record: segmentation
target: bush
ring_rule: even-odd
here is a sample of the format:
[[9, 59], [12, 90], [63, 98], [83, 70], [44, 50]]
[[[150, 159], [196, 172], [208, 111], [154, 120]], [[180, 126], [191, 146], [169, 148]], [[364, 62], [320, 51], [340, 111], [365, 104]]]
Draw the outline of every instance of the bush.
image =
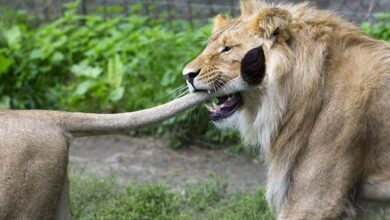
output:
[[[122, 112], [138, 110], [154, 106], [172, 99], [187, 90], [181, 72], [184, 64], [194, 57], [202, 48], [210, 30], [209, 26], [199, 26], [194, 30], [188, 22], [182, 21], [176, 21], [169, 25], [162, 20], [148, 18], [138, 15], [136, 11], [127, 16], [119, 16], [111, 18], [107, 18], [97, 15], [82, 16], [77, 13], [78, 2], [67, 5], [67, 10], [63, 17], [37, 28], [31, 29], [24, 23], [13, 25], [9, 22], [0, 22], [0, 79], [3, 83], [0, 88], [0, 106], [12, 108], [39, 108], [89, 112]], [[195, 139], [194, 137], [207, 136], [209, 141], [220, 142], [228, 139], [234, 140], [236, 136], [229, 133], [221, 134], [212, 129], [204, 129], [209, 127], [208, 115], [204, 108], [198, 108], [166, 122], [158, 128], [143, 131], [148, 133], [169, 135], [172, 139], [180, 141]]]
[[[174, 89], [185, 83], [180, 74], [183, 64], [197, 53], [203, 43], [201, 35], [205, 29], [193, 33], [186, 24], [179, 21], [175, 31], [169, 30], [163, 22], [135, 15], [127, 17], [121, 16], [105, 20], [103, 17], [94, 15], [86, 16], [81, 16], [76, 13], [76, 4], [71, 4], [63, 17], [49, 24], [30, 31], [26, 26], [22, 25], [2, 29], [3, 37], [1, 47], [2, 63], [1, 80], [9, 82], [1, 92], [3, 99], [8, 94], [11, 107], [22, 108], [53, 108], [64, 107], [68, 110], [96, 111], [96, 110], [112, 112], [125, 108], [136, 109], [148, 107], [167, 100], [170, 93], [173, 97]], [[123, 100], [132, 100], [129, 102]]]
[[364, 31], [373, 37], [379, 39], [390, 41], [390, 13], [388, 12], [385, 12], [381, 13], [377, 13], [375, 16], [377, 20], [377, 22], [372, 24], [367, 22], [363, 23], [362, 26], [363, 31]]

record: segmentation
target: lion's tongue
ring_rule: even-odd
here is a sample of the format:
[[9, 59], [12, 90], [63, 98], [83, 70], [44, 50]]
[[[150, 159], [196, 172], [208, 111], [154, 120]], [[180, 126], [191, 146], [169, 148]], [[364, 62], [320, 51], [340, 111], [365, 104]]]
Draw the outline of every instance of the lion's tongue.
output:
[[236, 95], [232, 95], [230, 96], [219, 97], [218, 100], [218, 104], [214, 104], [213, 103], [214, 107], [206, 106], [209, 110], [210, 115], [211, 119], [215, 121], [223, 119], [228, 117], [232, 115], [237, 109], [240, 102], [240, 97]]
[[220, 105], [221, 111], [228, 110], [235, 106], [236, 104], [236, 100], [232, 99], [229, 99], [227, 100], [221, 104]]

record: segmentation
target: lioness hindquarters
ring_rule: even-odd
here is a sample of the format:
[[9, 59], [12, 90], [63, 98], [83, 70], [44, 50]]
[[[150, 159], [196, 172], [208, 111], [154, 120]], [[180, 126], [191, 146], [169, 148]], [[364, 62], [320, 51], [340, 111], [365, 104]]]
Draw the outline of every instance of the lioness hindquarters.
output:
[[68, 143], [62, 130], [44, 120], [8, 112], [5, 114], [0, 113], [0, 119], [1, 123], [0, 130], [0, 219], [53, 219], [58, 199], [63, 186], [67, 164], [67, 151]]
[[105, 134], [111, 134], [152, 125], [172, 117], [210, 98], [209, 93], [199, 94], [190, 94], [153, 108], [135, 112], [115, 114], [94, 114], [36, 110], [0, 110], [0, 220], [17, 219], [49, 219], [64, 220], [71, 219], [69, 203], [69, 192], [66, 177], [68, 158], [68, 150], [70, 139], [75, 136]]

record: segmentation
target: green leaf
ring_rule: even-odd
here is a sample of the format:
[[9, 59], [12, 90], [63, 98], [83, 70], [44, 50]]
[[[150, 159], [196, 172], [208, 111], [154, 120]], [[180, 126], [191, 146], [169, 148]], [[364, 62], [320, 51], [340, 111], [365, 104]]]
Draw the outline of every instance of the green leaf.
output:
[[115, 89], [110, 93], [110, 100], [114, 101], [114, 102], [118, 101], [123, 98], [123, 96], [125, 91], [124, 87], [120, 87]]
[[3, 96], [2, 98], [1, 96], [0, 105], [0, 109], [9, 109], [10, 107], [11, 101], [9, 100], [11, 100], [9, 96]]
[[79, 84], [76, 89], [75, 94], [80, 96], [85, 95], [88, 90], [95, 85], [96, 85], [96, 82], [92, 80], [89, 80], [85, 81]]
[[114, 57], [108, 60], [108, 72], [107, 70], [108, 83], [114, 87], [114, 88], [118, 88], [122, 84], [123, 78], [125, 71], [125, 67], [121, 60], [119, 55], [117, 53]]
[[0, 75], [4, 73], [6, 73], [13, 63], [13, 61], [5, 57], [1, 54], [0, 55]]
[[385, 20], [390, 18], [390, 13], [388, 12], [378, 12], [380, 13], [376, 13], [374, 16], [378, 19], [381, 20]]
[[168, 86], [172, 83], [175, 82], [176, 77], [175, 76], [175, 75], [169, 72], [166, 72], [163, 76], [162, 80], [161, 81], [161, 85], [164, 86]]
[[56, 63], [58, 63], [64, 60], [64, 56], [63, 54], [59, 52], [55, 52], [52, 56], [51, 58], [51, 62]]
[[42, 49], [36, 49], [32, 51], [31, 50], [30, 56], [29, 58], [34, 60], [35, 59], [42, 59], [44, 57], [44, 53]]
[[19, 27], [15, 26], [8, 30], [3, 33], [5, 38], [6, 39], [9, 46], [12, 47], [16, 45], [20, 42], [22, 34]]
[[64, 46], [67, 41], [67, 37], [66, 36], [62, 36], [59, 40], [53, 43], [53, 47], [56, 48]]
[[87, 64], [83, 63], [81, 64], [73, 65], [71, 68], [71, 72], [77, 76], [80, 77], [84, 76], [90, 78], [96, 78], [102, 73], [102, 69], [100, 67], [96, 67], [88, 66]]

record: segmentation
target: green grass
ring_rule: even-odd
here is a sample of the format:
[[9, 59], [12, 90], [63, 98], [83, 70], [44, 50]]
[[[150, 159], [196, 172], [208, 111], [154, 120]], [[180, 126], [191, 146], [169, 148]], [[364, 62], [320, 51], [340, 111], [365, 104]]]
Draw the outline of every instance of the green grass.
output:
[[239, 219], [248, 220], [264, 220], [273, 219], [264, 197], [264, 192], [261, 188], [254, 193], [245, 193], [241, 192], [231, 193], [227, 193], [225, 184], [215, 177], [211, 177], [206, 183], [195, 185], [187, 185], [184, 190], [179, 192], [172, 189], [162, 183], [136, 183], [121, 187], [116, 183], [115, 178], [102, 179], [95, 177], [83, 177], [75, 175], [71, 175], [71, 202], [73, 214], [76, 219], [88, 220], [91, 219], [112, 219], [119, 220], [123, 219], [148, 220], [163, 220], [178, 219], [182, 220], [193, 219], [217, 220], [221, 219], [226, 220], [235, 220]]

